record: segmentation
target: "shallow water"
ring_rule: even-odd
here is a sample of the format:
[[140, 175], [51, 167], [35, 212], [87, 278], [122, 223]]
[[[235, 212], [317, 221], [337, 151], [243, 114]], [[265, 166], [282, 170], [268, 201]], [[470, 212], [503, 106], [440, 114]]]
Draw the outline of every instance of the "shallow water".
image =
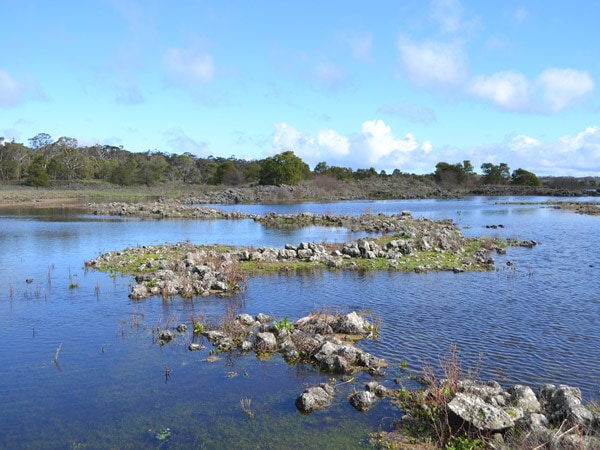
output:
[[[0, 210], [0, 417], [2, 421], [0, 447], [13, 448], [182, 448], [284, 448], [365, 448], [369, 431], [389, 427], [400, 412], [384, 400], [366, 414], [358, 413], [345, 400], [356, 384], [340, 384], [334, 407], [304, 417], [297, 412], [293, 402], [305, 387], [329, 379], [306, 366], [289, 367], [278, 355], [265, 362], [252, 356], [222, 356], [216, 363], [205, 362], [211, 345], [198, 353], [186, 350], [192, 334], [161, 347], [155, 344], [154, 330], [158, 325], [190, 323], [190, 315], [213, 317], [222, 314], [227, 307], [254, 315], [260, 311], [294, 320], [314, 310], [367, 311], [381, 323], [379, 340], [363, 340], [360, 347], [388, 360], [390, 367], [383, 383], [393, 388], [393, 378], [404, 375], [398, 366], [405, 360], [410, 371], [419, 371], [424, 363], [435, 367], [453, 343], [457, 345], [465, 367], [481, 366], [481, 377], [495, 379], [504, 384], [566, 383], [579, 386], [588, 400], [600, 398], [600, 249], [599, 218], [532, 205], [507, 205], [507, 201], [543, 202], [546, 198], [476, 198], [460, 200], [428, 200], [222, 207], [252, 213], [309, 211], [353, 214], [410, 211], [416, 216], [454, 219], [467, 235], [496, 235], [536, 240], [541, 243], [532, 249], [510, 248], [505, 256], [496, 256], [497, 271], [485, 273], [345, 273], [324, 271], [311, 274], [253, 277], [245, 293], [231, 298], [133, 302], [127, 297], [132, 279], [83, 270], [83, 262], [107, 251], [133, 246], [188, 240], [199, 244], [214, 243], [280, 246], [303, 241], [345, 241], [358, 237], [347, 230], [313, 227], [297, 230], [266, 229], [252, 221], [149, 220], [97, 217], [60, 209]], [[239, 402], [251, 398], [252, 416], [244, 413]], [[484, 226], [501, 224], [505, 228], [489, 229]], [[52, 362], [60, 345], [58, 364]]]

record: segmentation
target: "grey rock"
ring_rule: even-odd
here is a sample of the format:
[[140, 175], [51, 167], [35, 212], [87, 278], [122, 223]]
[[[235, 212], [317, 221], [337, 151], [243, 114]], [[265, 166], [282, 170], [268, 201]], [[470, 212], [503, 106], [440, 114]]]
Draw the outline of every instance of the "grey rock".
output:
[[377, 400], [377, 396], [373, 392], [367, 391], [361, 391], [353, 393], [349, 398], [350, 403], [359, 411], [366, 411], [375, 405]]
[[334, 388], [326, 383], [319, 384], [320, 385], [306, 389], [295, 401], [296, 406], [302, 413], [310, 413], [316, 409], [320, 409], [331, 405], [334, 395]]
[[260, 332], [256, 334], [255, 341], [255, 347], [256, 351], [261, 352], [273, 352], [277, 351], [278, 347], [275, 335], [269, 332]]
[[479, 397], [473, 394], [463, 393], [457, 393], [453, 399], [447, 405], [449, 410], [461, 420], [471, 425], [481, 431], [501, 431], [514, 426], [514, 420], [504, 411], [487, 403]]

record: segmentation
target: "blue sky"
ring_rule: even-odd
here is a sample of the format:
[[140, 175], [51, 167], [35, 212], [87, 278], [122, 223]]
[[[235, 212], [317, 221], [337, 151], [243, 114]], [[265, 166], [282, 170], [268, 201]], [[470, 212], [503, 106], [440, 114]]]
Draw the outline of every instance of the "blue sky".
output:
[[338, 166], [431, 174], [439, 161], [454, 163], [469, 159], [478, 170], [483, 162], [507, 163], [511, 169], [523, 168], [541, 175], [600, 176], [600, 103], [598, 93], [600, 74], [600, 2], [555, 0], [491, 1], [470, 0], [292, 1], [114, 0], [64, 1], [0, 0], [3, 19], [0, 46], [0, 137], [25, 143], [39, 132], [76, 138], [81, 145], [104, 144], [121, 145], [128, 150], [259, 159], [291, 149], [313, 168], [320, 160]]

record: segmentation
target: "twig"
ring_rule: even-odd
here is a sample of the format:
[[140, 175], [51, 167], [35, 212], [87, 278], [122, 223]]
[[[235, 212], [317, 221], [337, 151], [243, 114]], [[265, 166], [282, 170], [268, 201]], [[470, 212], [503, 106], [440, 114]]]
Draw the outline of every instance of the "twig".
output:
[[58, 359], [60, 351], [62, 346], [62, 342], [58, 345], [53, 362], [56, 364], [58, 364]]

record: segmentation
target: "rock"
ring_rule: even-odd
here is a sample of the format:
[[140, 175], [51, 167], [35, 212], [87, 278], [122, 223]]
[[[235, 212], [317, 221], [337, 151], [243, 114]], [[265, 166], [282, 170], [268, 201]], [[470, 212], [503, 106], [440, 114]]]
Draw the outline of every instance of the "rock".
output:
[[390, 393], [390, 390], [386, 387], [379, 383], [375, 381], [366, 384], [366, 389], [371, 392], [372, 392], [378, 397], [384, 397]]
[[165, 343], [170, 341], [174, 338], [174, 334], [172, 331], [168, 330], [161, 330], [158, 335], [160, 341], [165, 342]]
[[514, 426], [514, 421], [506, 412], [485, 402], [479, 397], [473, 394], [463, 393], [458, 392], [455, 396], [447, 405], [448, 409], [462, 422], [466, 422], [481, 431], [501, 431]]
[[356, 392], [349, 397], [350, 402], [357, 410], [362, 411], [366, 411], [375, 405], [377, 397], [373, 392], [367, 391], [359, 391], [361, 392]]
[[190, 343], [188, 347], [189, 350], [192, 351], [197, 351], [201, 350], [205, 348], [205, 346], [200, 344], [194, 343]]
[[257, 352], [273, 352], [277, 351], [278, 347], [276, 338], [274, 334], [269, 332], [261, 332], [256, 334], [255, 343], [255, 348]]
[[236, 320], [245, 326], [250, 326], [254, 324], [254, 319], [248, 314], [239, 314], [236, 318]]
[[129, 298], [130, 298], [134, 300], [141, 300], [147, 298], [149, 294], [147, 289], [145, 285], [138, 284], [133, 287], [131, 293], [130, 291]]
[[368, 333], [368, 322], [365, 318], [360, 316], [356, 312], [352, 312], [342, 317], [336, 324], [332, 325], [334, 333], [353, 334], [363, 335]]
[[177, 326], [176, 330], [181, 333], [183, 333], [187, 331], [187, 325], [185, 324], [181, 324]]
[[539, 399], [546, 416], [552, 425], [559, 425], [565, 419], [570, 423], [582, 426], [584, 428], [588, 428], [595, 423], [600, 424], [600, 415], [595, 416], [592, 412], [581, 405], [581, 392], [579, 388], [563, 385], [557, 387], [550, 384], [540, 387], [538, 394]]
[[268, 323], [273, 321], [274, 319], [273, 317], [262, 313], [260, 313], [255, 316], [256, 321], [257, 321], [262, 324]]
[[296, 406], [301, 413], [310, 413], [316, 409], [320, 409], [331, 405], [334, 394], [334, 389], [331, 385], [324, 383], [320, 384], [320, 385], [306, 389], [295, 401]]
[[534, 392], [530, 387], [516, 384], [508, 389], [508, 393], [511, 394], [511, 399], [510, 404], [520, 408], [527, 414], [537, 413], [541, 412], [541, 406]]

